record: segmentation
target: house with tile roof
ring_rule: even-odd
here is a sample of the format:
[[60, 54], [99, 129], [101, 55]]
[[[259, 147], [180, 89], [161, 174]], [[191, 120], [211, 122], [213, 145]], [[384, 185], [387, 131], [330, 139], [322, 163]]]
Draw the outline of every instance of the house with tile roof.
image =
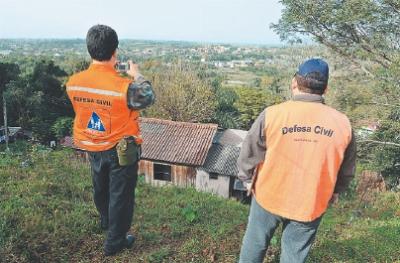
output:
[[141, 133], [143, 137], [142, 152], [141, 160], [139, 164], [139, 174], [145, 174], [145, 181], [155, 186], [170, 185], [174, 185], [182, 187], [195, 187], [197, 168], [202, 166], [205, 162], [208, 152], [212, 145], [213, 139], [217, 131], [217, 124], [211, 124], [190, 123], [148, 118], [141, 118], [140, 123]]
[[140, 124], [142, 136], [144, 141], [142, 145], [142, 159], [139, 165], [139, 174], [145, 174], [145, 181], [155, 186], [174, 185], [181, 187], [194, 187], [200, 191], [210, 192], [225, 198], [234, 196], [240, 198], [243, 193], [242, 189], [235, 189], [234, 187], [238, 172], [237, 161], [240, 151], [241, 146], [248, 131], [230, 129], [226, 130], [218, 130], [217, 124], [209, 124], [178, 122], [158, 119], [141, 118]]

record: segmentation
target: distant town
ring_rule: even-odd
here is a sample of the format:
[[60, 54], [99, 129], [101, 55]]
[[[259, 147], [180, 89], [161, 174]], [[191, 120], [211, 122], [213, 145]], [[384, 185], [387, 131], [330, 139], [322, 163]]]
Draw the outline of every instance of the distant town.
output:
[[[286, 81], [291, 77], [296, 67], [304, 58], [314, 56], [329, 57], [331, 63], [336, 68], [348, 68], [349, 66], [331, 55], [324, 47], [318, 46], [272, 46], [250, 45], [211, 44], [191, 42], [127, 40], [121, 40], [118, 52], [120, 61], [131, 59], [139, 63], [150, 61], [157, 61], [168, 65], [178, 60], [188, 63], [196, 64], [216, 71], [224, 77], [224, 86], [239, 86], [258, 87], [273, 84], [282, 87], [287, 85]], [[90, 59], [83, 39], [5, 39], [0, 39], [0, 58], [5, 61], [12, 62], [23, 61], [27, 57], [34, 61], [41, 58], [54, 60], [56, 64], [68, 69], [68, 65], [73, 61]]]

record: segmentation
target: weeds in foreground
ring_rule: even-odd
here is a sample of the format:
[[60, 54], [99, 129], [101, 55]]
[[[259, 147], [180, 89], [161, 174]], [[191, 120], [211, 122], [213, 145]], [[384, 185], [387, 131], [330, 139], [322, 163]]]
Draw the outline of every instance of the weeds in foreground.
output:
[[[102, 253], [102, 246], [105, 236], [98, 226], [98, 216], [92, 200], [92, 188], [88, 164], [75, 156], [71, 150], [51, 151], [47, 149], [36, 149], [32, 147], [10, 159], [1, 161], [0, 180], [0, 262], [107, 262]], [[119, 262], [236, 262], [247, 221], [248, 207], [232, 200], [227, 200], [204, 193], [197, 192], [193, 189], [183, 189], [172, 187], [155, 188], [146, 184], [141, 176], [136, 191], [136, 207], [132, 232], [138, 238], [133, 250], [128, 250], [109, 260]], [[357, 197], [352, 195], [345, 196], [338, 205], [329, 209], [323, 219], [314, 245], [309, 258], [309, 262], [393, 262], [400, 261], [398, 250], [400, 246], [400, 193], [383, 193], [367, 203], [358, 201]], [[265, 262], [279, 262], [280, 230], [278, 228], [269, 248]], [[27, 159], [31, 160], [28, 166], [20, 164]]]

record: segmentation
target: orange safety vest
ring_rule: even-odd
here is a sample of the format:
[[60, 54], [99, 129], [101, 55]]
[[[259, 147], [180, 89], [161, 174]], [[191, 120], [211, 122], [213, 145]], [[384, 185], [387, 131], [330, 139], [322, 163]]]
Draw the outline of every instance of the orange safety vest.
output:
[[347, 116], [321, 103], [296, 101], [289, 101], [270, 107], [266, 109], [265, 130], [267, 150], [265, 160], [259, 167], [254, 188], [254, 194], [257, 201], [263, 208], [272, 213], [295, 221], [309, 222], [321, 216], [327, 208], [333, 193], [338, 173], [347, 147], [351, 140], [351, 126]]
[[124, 136], [133, 136], [137, 138], [137, 142], [141, 144], [140, 131], [138, 121], [139, 115], [139, 111], [129, 110], [127, 102], [127, 91], [129, 84], [132, 80], [119, 76], [115, 69], [111, 66], [98, 64], [91, 64], [88, 69], [72, 76], [67, 83], [67, 93], [71, 101], [76, 115], [75, 116], [73, 130], [74, 144], [79, 148], [89, 151], [104, 151], [114, 147]]

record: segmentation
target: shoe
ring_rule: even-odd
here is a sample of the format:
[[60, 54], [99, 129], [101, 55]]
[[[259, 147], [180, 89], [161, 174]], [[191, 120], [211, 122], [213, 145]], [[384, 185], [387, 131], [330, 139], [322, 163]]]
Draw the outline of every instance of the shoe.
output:
[[135, 237], [132, 235], [127, 235], [126, 238], [125, 247], [129, 249], [132, 248], [135, 241]]
[[131, 248], [132, 248], [135, 241], [135, 237], [132, 235], [127, 235], [122, 245], [118, 248], [114, 250], [112, 250], [104, 249], [104, 252], [105, 256], [112, 256], [116, 254], [126, 248], [130, 249]]
[[100, 228], [105, 231], [108, 229], [108, 218], [102, 217], [100, 219]]

